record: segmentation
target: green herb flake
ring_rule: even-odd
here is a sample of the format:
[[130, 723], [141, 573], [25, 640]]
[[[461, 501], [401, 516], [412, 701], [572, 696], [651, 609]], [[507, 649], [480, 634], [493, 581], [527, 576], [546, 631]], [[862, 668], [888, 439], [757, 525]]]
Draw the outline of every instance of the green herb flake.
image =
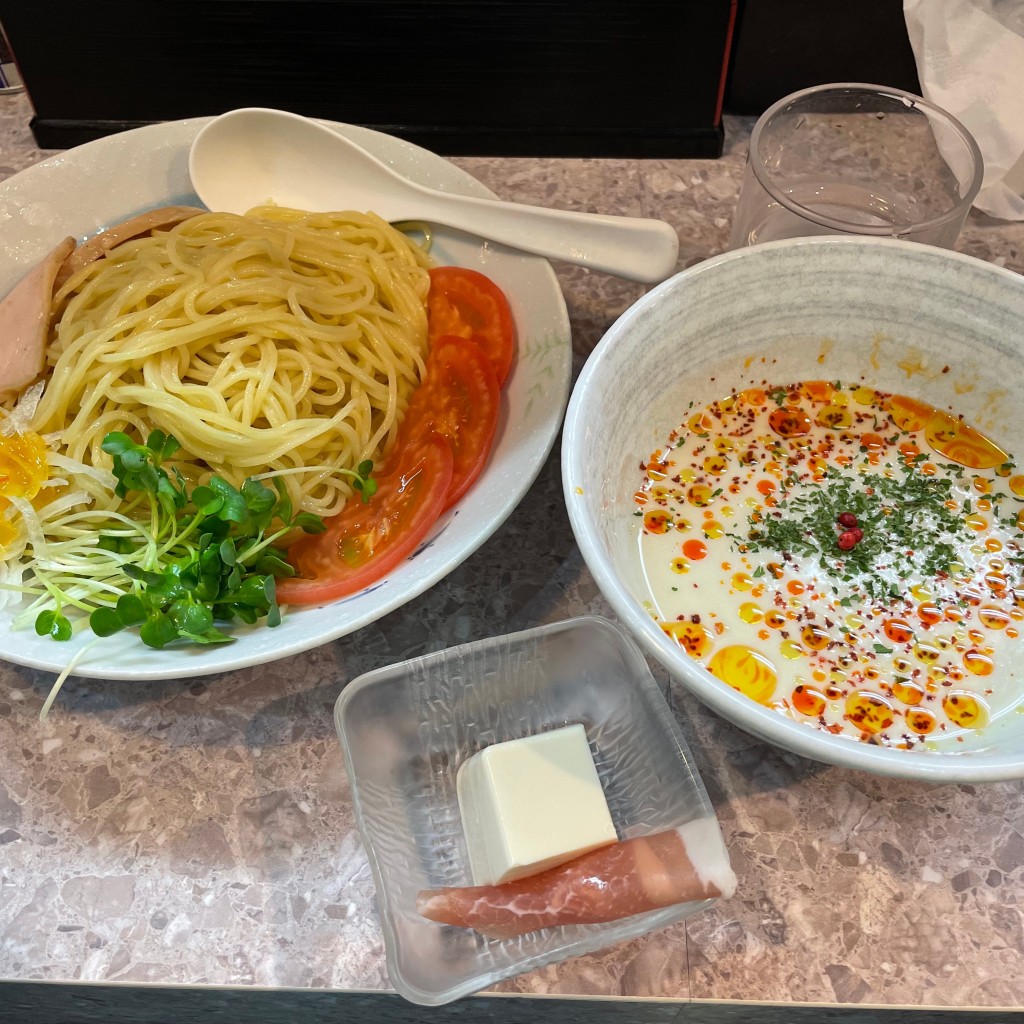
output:
[[[971, 535], [961, 515], [946, 507], [951, 497], [953, 482], [947, 478], [921, 475], [913, 466], [903, 466], [901, 474], [890, 476], [868, 473], [856, 475], [838, 474], [830, 480], [829, 487], [810, 488], [779, 503], [777, 514], [758, 521], [748, 520], [749, 531], [743, 541], [751, 551], [769, 551], [816, 559], [828, 574], [863, 591], [872, 601], [901, 596], [892, 578], [903, 580], [915, 575], [931, 580], [956, 560], [957, 544]], [[838, 549], [836, 521], [843, 511], [855, 514], [864, 535], [854, 548], [845, 551]]]

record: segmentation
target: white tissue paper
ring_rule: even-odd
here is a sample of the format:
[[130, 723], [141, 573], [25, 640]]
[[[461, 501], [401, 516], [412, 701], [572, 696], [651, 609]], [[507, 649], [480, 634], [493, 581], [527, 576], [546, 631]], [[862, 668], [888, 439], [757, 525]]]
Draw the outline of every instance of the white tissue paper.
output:
[[1009, 220], [1024, 220], [1024, 4], [1019, 0], [904, 0], [904, 13], [924, 97], [960, 120], [977, 142], [984, 159], [983, 185], [973, 205], [991, 216]]

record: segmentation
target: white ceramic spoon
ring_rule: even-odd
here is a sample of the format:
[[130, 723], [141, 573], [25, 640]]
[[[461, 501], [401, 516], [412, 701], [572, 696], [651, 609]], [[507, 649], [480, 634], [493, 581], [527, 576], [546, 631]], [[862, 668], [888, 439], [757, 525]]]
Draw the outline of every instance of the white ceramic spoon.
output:
[[528, 252], [589, 267], [646, 284], [661, 281], [674, 272], [679, 242], [673, 227], [662, 221], [554, 210], [442, 192], [412, 182], [338, 132], [302, 116], [265, 108], [244, 108], [216, 117], [198, 133], [190, 149], [189, 170], [196, 193], [210, 210], [239, 213], [266, 202], [313, 211], [344, 210], [372, 211], [389, 221], [422, 220], [455, 228]]

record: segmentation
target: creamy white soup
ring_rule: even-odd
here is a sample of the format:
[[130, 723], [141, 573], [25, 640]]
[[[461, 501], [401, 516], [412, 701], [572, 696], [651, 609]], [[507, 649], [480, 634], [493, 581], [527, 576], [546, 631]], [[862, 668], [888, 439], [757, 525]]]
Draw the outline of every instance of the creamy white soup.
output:
[[860, 384], [813, 381], [749, 388], [687, 414], [687, 419], [646, 462], [636, 496], [641, 555], [650, 591], [649, 609], [667, 635], [725, 684], [795, 720], [856, 739], [903, 748], [956, 744], [1022, 705], [1020, 624], [1024, 618], [1024, 481], [1009, 452], [953, 414], [908, 397], [880, 392]]

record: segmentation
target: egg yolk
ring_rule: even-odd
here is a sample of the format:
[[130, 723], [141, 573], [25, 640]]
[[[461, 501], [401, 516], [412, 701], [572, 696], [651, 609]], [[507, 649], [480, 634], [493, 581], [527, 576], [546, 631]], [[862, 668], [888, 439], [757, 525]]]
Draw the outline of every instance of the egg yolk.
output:
[[5, 547], [18, 535], [16, 530], [4, 513], [11, 503], [7, 500], [12, 497], [33, 500], [49, 476], [46, 442], [37, 434], [28, 432], [23, 434], [0, 435], [0, 548]]

